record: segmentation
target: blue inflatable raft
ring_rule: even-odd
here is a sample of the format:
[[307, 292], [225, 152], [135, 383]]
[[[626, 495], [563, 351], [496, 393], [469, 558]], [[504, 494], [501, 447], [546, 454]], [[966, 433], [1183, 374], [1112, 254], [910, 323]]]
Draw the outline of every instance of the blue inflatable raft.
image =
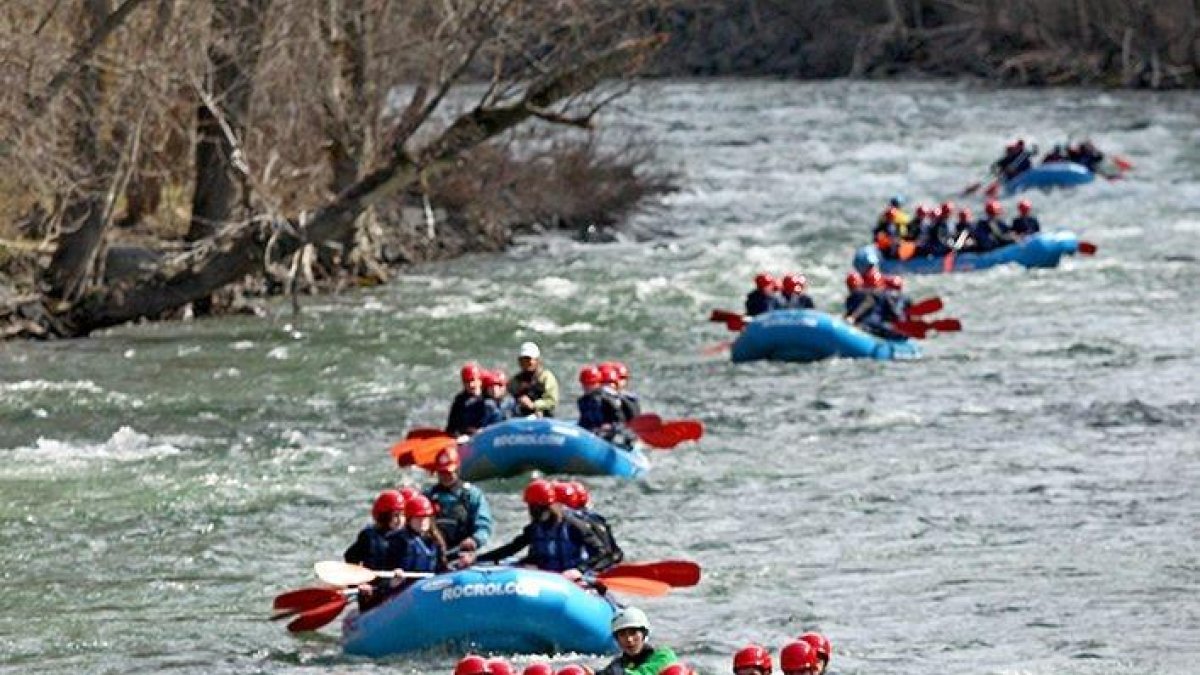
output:
[[642, 450], [619, 447], [585, 430], [573, 423], [549, 418], [522, 418], [509, 420], [483, 429], [460, 449], [461, 473], [464, 479], [474, 481], [515, 476], [535, 469], [550, 474], [603, 475], [634, 478], [650, 467]]
[[889, 340], [876, 337], [850, 325], [840, 318], [815, 310], [779, 310], [760, 315], [750, 321], [732, 346], [731, 353], [733, 362], [768, 360], [809, 362], [832, 357], [887, 359], [909, 359], [921, 356], [919, 348], [913, 340]]
[[[985, 269], [998, 265], [1014, 263], [1029, 268], [1049, 268], [1056, 267], [1064, 255], [1074, 255], [1079, 249], [1079, 239], [1074, 233], [1066, 231], [1041, 233], [1014, 244], [982, 253], [961, 252], [955, 255], [951, 271], [968, 271]], [[853, 262], [854, 268], [862, 271], [872, 264], [878, 265], [884, 274], [937, 274], [945, 272], [946, 256], [917, 257], [902, 261], [881, 256], [876, 246], [868, 245], [857, 250]]]
[[1074, 187], [1092, 182], [1096, 175], [1085, 166], [1072, 162], [1053, 162], [1034, 167], [1003, 184], [1004, 194], [1011, 195], [1029, 189], [1037, 189], [1048, 190], [1053, 188]]
[[348, 654], [379, 657], [432, 648], [443, 648], [459, 655], [469, 650], [482, 652], [548, 654], [564, 653], [611, 654], [618, 650], [609, 630], [614, 609], [603, 598], [584, 590], [558, 574], [526, 569], [495, 567], [478, 567], [423, 579], [394, 598], [362, 615], [352, 610], [343, 622], [343, 649]]

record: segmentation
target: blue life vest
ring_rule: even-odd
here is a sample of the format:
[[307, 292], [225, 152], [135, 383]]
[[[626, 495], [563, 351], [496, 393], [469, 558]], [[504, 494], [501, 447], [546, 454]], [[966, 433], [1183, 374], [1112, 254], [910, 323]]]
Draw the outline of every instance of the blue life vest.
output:
[[404, 543], [404, 552], [401, 558], [397, 562], [397, 566], [407, 571], [414, 572], [438, 572], [439, 553], [438, 548], [434, 542], [407, 528], [402, 531], [400, 536]]
[[529, 558], [541, 570], [560, 572], [577, 567], [588, 558], [587, 552], [577, 537], [572, 537], [573, 529], [564, 521], [533, 523], [530, 533]]

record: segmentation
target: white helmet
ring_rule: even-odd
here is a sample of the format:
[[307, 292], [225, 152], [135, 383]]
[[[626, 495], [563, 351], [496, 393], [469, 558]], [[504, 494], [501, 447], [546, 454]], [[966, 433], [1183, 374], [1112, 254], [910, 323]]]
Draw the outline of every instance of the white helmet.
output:
[[523, 358], [527, 357], [536, 359], [540, 357], [540, 350], [537, 344], [533, 342], [523, 342], [519, 349], [518, 356]]
[[611, 632], [615, 634], [619, 631], [629, 628], [640, 628], [649, 633], [650, 629], [650, 624], [646, 615], [643, 611], [635, 607], [627, 607], [618, 609], [613, 618], [611, 624]]

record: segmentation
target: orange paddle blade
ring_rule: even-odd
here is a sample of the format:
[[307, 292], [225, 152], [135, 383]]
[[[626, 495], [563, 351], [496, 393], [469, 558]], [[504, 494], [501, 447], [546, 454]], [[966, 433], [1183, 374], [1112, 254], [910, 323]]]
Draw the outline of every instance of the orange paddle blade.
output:
[[611, 591], [646, 597], [660, 597], [670, 592], [671, 586], [665, 582], [648, 579], [630, 577], [614, 576], [612, 577], [603, 577], [599, 580]]
[[390, 452], [401, 466], [422, 465], [433, 462], [442, 450], [456, 446], [456, 440], [448, 436], [443, 437], [408, 439], [399, 442], [392, 447]]
[[633, 577], [663, 582], [675, 587], [687, 587], [694, 586], [699, 583], [701, 576], [701, 568], [696, 562], [683, 560], [664, 560], [666, 561], [618, 564], [599, 576], [602, 581], [607, 574], [617, 577]]

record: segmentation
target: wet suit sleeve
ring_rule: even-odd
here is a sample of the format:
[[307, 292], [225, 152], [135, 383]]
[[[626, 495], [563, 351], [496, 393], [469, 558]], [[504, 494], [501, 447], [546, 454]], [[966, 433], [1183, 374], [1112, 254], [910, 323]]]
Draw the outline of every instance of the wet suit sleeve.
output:
[[479, 548], [485, 546], [490, 539], [493, 527], [493, 519], [488, 501], [483, 493], [477, 489], [473, 489], [470, 498], [470, 504], [475, 513], [474, 520], [474, 529], [471, 535]]
[[360, 564], [367, 559], [369, 553], [370, 547], [365, 531], [360, 531], [355, 541], [344, 553], [343, 557], [345, 562], [353, 564]]
[[448, 417], [445, 432], [453, 436], [459, 436], [465, 429], [464, 418], [464, 405], [465, 399], [461, 396], [456, 396], [453, 401]]
[[865, 293], [861, 301], [853, 311], [848, 313], [846, 317], [847, 321], [851, 323], [858, 323], [862, 318], [866, 316], [875, 308], [876, 302], [874, 295], [869, 293]]
[[498, 562], [515, 554], [528, 547], [531, 540], [529, 533], [530, 526], [526, 526], [522, 533], [507, 544], [501, 546], [489, 552], [480, 555], [475, 559], [480, 562]]

